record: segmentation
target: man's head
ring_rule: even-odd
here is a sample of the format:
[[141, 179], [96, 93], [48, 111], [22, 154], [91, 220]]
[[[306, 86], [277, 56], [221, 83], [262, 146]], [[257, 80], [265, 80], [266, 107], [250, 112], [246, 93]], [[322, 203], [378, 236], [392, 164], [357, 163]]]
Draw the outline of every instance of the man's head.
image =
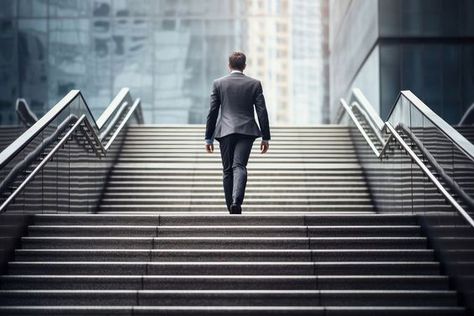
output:
[[229, 57], [229, 68], [232, 70], [237, 70], [242, 71], [245, 69], [246, 65], [246, 57], [244, 53], [240, 52], [233, 52]]

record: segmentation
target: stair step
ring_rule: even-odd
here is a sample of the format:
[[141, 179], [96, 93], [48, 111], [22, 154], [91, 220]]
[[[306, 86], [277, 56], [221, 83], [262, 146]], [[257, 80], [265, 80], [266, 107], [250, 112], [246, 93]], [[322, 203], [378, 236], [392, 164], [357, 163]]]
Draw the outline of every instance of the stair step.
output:
[[[146, 174], [147, 175], [134, 174], [112, 173], [111, 179], [118, 181], [122, 180], [127, 181], [134, 181], [138, 182], [147, 181], [154, 181], [158, 178], [160, 182], [168, 181], [173, 182], [190, 182], [194, 181], [201, 182], [208, 182], [211, 184], [222, 181], [222, 174], [209, 176], [189, 174], [187, 175], [178, 175]], [[261, 182], [276, 181], [274, 182], [282, 181], [301, 182], [299, 181], [316, 182], [329, 182], [336, 181], [334, 182], [352, 181], [359, 182], [364, 180], [363, 175], [331, 175], [311, 176], [307, 175], [299, 176], [294, 175], [286, 176], [277, 176], [269, 174], [271, 175], [252, 175], [248, 180], [247, 184], [257, 184]]]
[[[127, 193], [131, 195], [138, 193], [143, 193], [152, 194], [159, 193], [163, 194], [167, 193], [186, 194], [213, 194], [214, 196], [217, 194], [223, 194], [222, 187], [218, 186], [200, 187], [196, 187], [189, 184], [188, 185], [174, 186], [164, 186], [156, 187], [152, 185], [147, 186], [141, 185], [130, 187], [123, 186], [107, 187], [106, 192]], [[265, 187], [251, 186], [246, 188], [246, 195], [251, 194], [304, 194], [325, 193], [333, 194], [340, 193], [361, 193], [365, 194], [369, 192], [367, 188], [361, 187], [353, 187], [349, 188], [339, 187], [329, 187], [325, 186], [317, 187]]]
[[280, 249], [276, 250], [266, 249], [167, 249], [160, 250], [134, 249], [69, 249], [49, 249], [16, 249], [15, 254], [15, 261], [94, 261], [131, 262], [154, 261], [161, 262], [184, 261], [192, 262], [203, 261], [229, 262], [234, 261], [264, 261], [313, 261], [317, 262], [334, 261], [346, 262], [355, 261], [434, 261], [434, 251], [427, 249], [352, 249], [317, 250], [301, 249]]
[[[333, 212], [337, 213], [342, 212], [352, 212], [356, 213], [365, 212], [373, 212], [374, 208], [372, 204], [352, 204], [348, 203], [339, 205], [329, 204], [289, 204], [285, 205], [275, 204], [261, 204], [244, 206], [242, 212], [248, 214], [254, 212], [279, 212], [283, 213], [300, 212], [316, 212], [324, 213]], [[134, 213], [143, 211], [144, 212], [150, 212], [154, 213], [159, 212], [193, 212], [197, 213], [214, 212], [218, 212], [222, 214], [229, 214], [222, 199], [222, 203], [209, 205], [203, 204], [192, 204], [188, 203], [184, 204], [169, 204], [165, 205], [155, 204], [141, 204], [137, 203], [133, 204], [132, 203], [119, 205], [113, 204], [101, 204], [101, 212], [110, 212], [115, 213], [126, 212], [130, 212]], [[442, 210], [448, 209], [445, 206]]]
[[[264, 177], [273, 178], [288, 178], [292, 179], [303, 178], [313, 178], [317, 179], [327, 177], [363, 177], [362, 170], [350, 170], [323, 169], [305, 172], [304, 170], [272, 170], [255, 169], [251, 170], [252, 177], [248, 180]], [[222, 178], [222, 170], [216, 169], [212, 170], [200, 169], [186, 169], [181, 172], [178, 170], [164, 170], [160, 168], [146, 169], [136, 167], [132, 169], [126, 168], [115, 168], [112, 172], [113, 175], [127, 176], [140, 176], [138, 177], [149, 175], [149, 176], [178, 177], [187, 177], [191, 176], [196, 177], [205, 177]], [[75, 174], [80, 175], [87, 174], [87, 172], [78, 172]]]
[[[173, 155], [179, 156], [180, 155], [187, 156], [185, 155], [206, 154], [208, 153], [203, 152], [203, 146], [201, 144], [188, 147], [176, 146], [162, 146], [158, 145], [154, 146], [146, 146], [126, 145], [121, 149], [121, 154], [133, 155], [137, 154], [144, 155], [152, 153], [156, 154]], [[321, 154], [348, 155], [355, 155], [356, 151], [352, 148], [336, 147], [337, 146], [323, 148], [318, 146], [310, 147], [308, 146], [297, 149], [286, 146], [280, 146], [272, 144], [272, 151], [267, 154], [271, 155], [309, 155], [313, 154], [317, 155]], [[255, 144], [252, 150], [252, 154], [259, 154], [260, 144]], [[216, 143], [215, 149], [217, 152], [219, 147]]]
[[21, 237], [21, 244], [24, 249], [73, 249], [78, 248], [101, 249], [105, 248], [122, 249], [147, 249], [151, 248], [159, 249], [263, 249], [368, 249], [388, 248], [392, 249], [427, 248], [427, 237], [309, 237], [192, 237]]
[[[127, 187], [134, 186], [150, 186], [157, 187], [166, 186], [164, 187], [173, 186], [190, 186], [203, 187], [209, 189], [221, 189], [221, 194], [223, 193], [222, 188], [222, 181], [217, 180], [211, 181], [200, 181], [196, 180], [178, 181], [162, 181], [158, 179], [149, 180], [145, 179], [137, 180], [138, 179], [129, 180], [117, 179], [111, 178], [110, 182], [108, 185], [109, 188], [119, 186], [123, 186]], [[248, 188], [250, 190], [259, 188], [272, 189], [270, 188], [280, 187], [287, 188], [288, 186], [297, 187], [303, 189], [309, 186], [312, 187], [328, 187], [328, 183], [322, 183], [319, 181], [264, 181], [249, 181]], [[330, 183], [330, 187], [333, 188], [353, 186], [362, 186], [366, 183], [360, 179], [354, 179], [352, 180], [339, 180]]]
[[243, 306], [310, 306], [314, 305], [345, 306], [397, 306], [401, 299], [406, 306], [447, 306], [456, 304], [457, 299], [455, 291], [391, 291], [347, 290], [343, 291], [333, 290], [224, 290], [217, 291], [209, 290], [140, 290], [136, 291], [126, 290], [0, 290], [0, 301], [1, 305], [46, 305], [100, 305], [98, 304], [121, 306], [133, 305], [150, 306], [180, 306], [188, 304], [195, 306], [218, 306], [236, 304]]
[[[265, 157], [257, 156], [254, 157], [251, 162], [253, 164], [268, 163], [266, 164], [281, 163], [295, 164], [326, 163], [357, 163], [358, 159], [355, 157], [341, 157], [313, 158], [294, 157], [288, 158], [271, 157], [270, 155]], [[162, 158], [154, 156], [156, 157], [145, 157], [141, 158], [137, 157], [120, 157], [118, 160], [119, 163], [139, 163], [143, 162], [150, 163], [215, 163], [217, 167], [221, 167], [221, 159], [219, 156], [187, 157], [170, 157], [168, 158], [164, 157]]]
[[425, 275], [439, 275], [440, 269], [438, 262], [367, 262], [294, 262], [146, 262], [139, 263], [131, 262], [84, 262], [80, 261], [68, 262], [49, 262], [10, 262], [8, 267], [9, 274], [23, 274], [36, 275], [41, 274], [46, 275], [50, 274], [55, 275], [59, 274], [64, 275], [73, 274], [86, 275], [90, 274], [103, 275], [168, 275], [172, 274], [187, 275], [311, 275], [317, 270], [319, 275], [398, 275], [402, 274]]
[[32, 225], [28, 227], [28, 237], [45, 237], [49, 236], [62, 237], [139, 237], [184, 237], [188, 236], [205, 237], [231, 237], [235, 236], [258, 237], [346, 237], [354, 236], [363, 237], [373, 236], [374, 237], [416, 237], [421, 236], [421, 228], [417, 225], [404, 226], [386, 225], [378, 225], [366, 226], [362, 225], [352, 226], [300, 226], [296, 225], [264, 226], [259, 226], [255, 225], [249, 226], [233, 226], [229, 225], [211, 226], [162, 226], [128, 225], [52, 225], [50, 226]]
[[[135, 203], [139, 205], [157, 206], [161, 205], [166, 206], [191, 204], [196, 206], [209, 207], [209, 205], [218, 205], [219, 202], [223, 202], [223, 197], [204, 198], [200, 197], [192, 196], [186, 201], [184, 196], [178, 197], [166, 198], [162, 197], [136, 196], [111, 194], [107, 194], [105, 198], [102, 201], [103, 204], [108, 206], [115, 205], [122, 207], [126, 204]], [[358, 205], [362, 205], [371, 207], [371, 200], [369, 195], [352, 197], [348, 196], [340, 196], [339, 198], [327, 197], [285, 197], [280, 196], [271, 199], [272, 205], [278, 205], [282, 206], [293, 205], [302, 205], [306, 204], [305, 207], [312, 206], [319, 206], [318, 203], [320, 203], [328, 206], [337, 207], [342, 204], [347, 206], [351, 203]], [[245, 202], [245, 207], [250, 208], [254, 206], [263, 206], [270, 198], [263, 196], [257, 196], [255, 197], [246, 197]]]
[[34, 215], [33, 221], [35, 225], [143, 225], [154, 224], [158, 226], [189, 226], [230, 225], [235, 226], [246, 225], [321, 225], [325, 226], [344, 225], [417, 225], [417, 220], [415, 216], [411, 215], [375, 214], [315, 214], [293, 215], [281, 214], [228, 216], [228, 214], [207, 214], [203, 213], [195, 214], [185, 212], [174, 214], [156, 214], [151, 215], [123, 214], [38, 214]]
[[[299, 164], [277, 163], [272, 162], [272, 163], [254, 165], [250, 160], [247, 168], [250, 172], [260, 170], [258, 171], [274, 172], [275, 170], [294, 171], [304, 171], [335, 170], [346, 170], [351, 171], [363, 169], [359, 163], [348, 163], [344, 164], [336, 163], [308, 163], [303, 166]], [[118, 162], [114, 167], [114, 169], [127, 169], [132, 170], [141, 169], [164, 170], [221, 170], [223, 164], [219, 163], [198, 163], [192, 162], [187, 164], [181, 163], [160, 163], [146, 162], [138, 164], [130, 163], [122, 163]]]
[[[330, 152], [333, 150], [326, 150], [322, 149], [318, 152], [312, 152], [290, 151], [286, 152], [274, 151], [265, 155], [261, 155], [260, 151], [256, 149], [250, 153], [250, 159], [265, 159], [274, 158], [287, 159], [289, 160], [305, 158], [305, 159], [312, 158], [356, 158], [356, 151], [338, 152]], [[206, 152], [204, 150], [188, 152], [174, 152], [170, 150], [164, 150], [160, 151], [156, 150], [147, 150], [142, 148], [138, 150], [125, 150], [120, 152], [120, 159], [125, 158], [185, 158], [191, 156], [194, 158], [215, 158], [211, 156]]]
[[44, 307], [40, 306], [0, 306], [0, 312], [4, 311], [10, 315], [20, 316], [31, 315], [45, 316], [64, 315], [86, 316], [97, 315], [136, 316], [161, 315], [173, 316], [192, 315], [240, 315], [258, 316], [273, 315], [283, 315], [300, 316], [304, 315], [323, 316], [341, 316], [345, 315], [354, 316], [365, 316], [382, 315], [403, 316], [407, 315], [428, 316], [465, 316], [465, 309], [461, 307], [423, 306], [411, 307], [413, 306], [375, 306], [367, 307], [353, 306], [349, 307], [339, 306], [312, 306], [314, 307], [306, 306], [302, 307], [294, 306], [211, 306], [182, 306], [178, 307], [142, 306], [101, 306], [48, 306]]
[[377, 275], [318, 276], [308, 275], [276, 275], [270, 276], [266, 275], [212, 276], [203, 276], [195, 275], [191, 276], [171, 275], [139, 276], [69, 275], [5, 275], [0, 277], [0, 288], [5, 290], [50, 289], [105, 290], [109, 289], [138, 290], [142, 289], [157, 290], [244, 290], [248, 289], [293, 290], [297, 289], [306, 290], [310, 289], [315, 290], [407, 290], [449, 290], [448, 276], [427, 275], [423, 276], [415, 275], [395, 275], [391, 276]]

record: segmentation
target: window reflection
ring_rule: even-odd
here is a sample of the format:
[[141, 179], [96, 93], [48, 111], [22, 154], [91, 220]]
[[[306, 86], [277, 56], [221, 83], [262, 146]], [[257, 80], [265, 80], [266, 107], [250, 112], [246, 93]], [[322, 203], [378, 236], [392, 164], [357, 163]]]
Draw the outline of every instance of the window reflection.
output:
[[[275, 113], [275, 119], [291, 117], [289, 104], [321, 109], [327, 89], [322, 86], [322, 66], [308, 59], [321, 58], [319, 44], [307, 46], [304, 38], [322, 37], [319, 23], [319, 6], [313, 1], [246, 0], [47, 0], [3, 0], [0, 16], [0, 82], [0, 99], [8, 110], [0, 109], [2, 125], [17, 97], [25, 97], [38, 115], [42, 115], [70, 89], [81, 89], [95, 115], [100, 113], [120, 88], [126, 86], [142, 100], [142, 107], [149, 113], [146, 117], [147, 123], [203, 123], [207, 114], [209, 88], [213, 80], [227, 73], [227, 54], [235, 50], [243, 50], [255, 59], [249, 60], [248, 75], [260, 77], [264, 84], [270, 113]], [[290, 13], [295, 11], [299, 21], [294, 34], [297, 40], [291, 50], [299, 52], [292, 57], [289, 47]], [[299, 87], [287, 87], [290, 76], [284, 74], [295, 70], [294, 77], [302, 79], [294, 83]], [[308, 113], [302, 117], [320, 120], [321, 113]], [[281, 72], [269, 68], [280, 63]], [[267, 58], [278, 58], [273, 62], [266, 62]], [[276, 30], [269, 38], [269, 30]], [[318, 75], [318, 81], [310, 80]], [[289, 101], [292, 96], [296, 102]]]

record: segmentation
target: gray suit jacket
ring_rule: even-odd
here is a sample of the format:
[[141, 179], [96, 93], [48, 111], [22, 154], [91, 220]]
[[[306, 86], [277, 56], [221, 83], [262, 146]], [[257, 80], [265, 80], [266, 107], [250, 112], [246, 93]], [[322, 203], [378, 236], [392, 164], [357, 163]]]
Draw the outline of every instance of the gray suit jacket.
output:
[[[205, 139], [209, 140], [218, 139], [230, 134], [236, 133], [256, 136], [257, 137], [261, 136], [263, 140], [270, 140], [270, 132], [268, 116], [267, 112], [261, 84], [258, 80], [251, 78], [239, 72], [235, 72], [216, 80], [213, 83], [210, 101], [210, 110], [207, 119]], [[254, 120], [254, 104], [256, 111], [261, 131]]]

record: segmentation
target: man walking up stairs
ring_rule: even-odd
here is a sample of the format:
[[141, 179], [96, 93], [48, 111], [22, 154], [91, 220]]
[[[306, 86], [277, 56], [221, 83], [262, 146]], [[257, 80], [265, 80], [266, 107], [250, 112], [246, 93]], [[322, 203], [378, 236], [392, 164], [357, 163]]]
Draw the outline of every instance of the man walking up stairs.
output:
[[[243, 74], [246, 64], [246, 56], [240, 52], [234, 52], [229, 58], [229, 64], [230, 74], [214, 81], [212, 88], [209, 114], [207, 120], [205, 141], [207, 152], [212, 153], [214, 149], [213, 144], [213, 139], [219, 140], [223, 169], [223, 184], [227, 208], [231, 214], [241, 214], [247, 179], [247, 164], [254, 140], [262, 135], [261, 151], [263, 155], [268, 149], [270, 137], [269, 121], [261, 84], [258, 80], [248, 77]], [[257, 113], [261, 131], [254, 120], [254, 105]]]

